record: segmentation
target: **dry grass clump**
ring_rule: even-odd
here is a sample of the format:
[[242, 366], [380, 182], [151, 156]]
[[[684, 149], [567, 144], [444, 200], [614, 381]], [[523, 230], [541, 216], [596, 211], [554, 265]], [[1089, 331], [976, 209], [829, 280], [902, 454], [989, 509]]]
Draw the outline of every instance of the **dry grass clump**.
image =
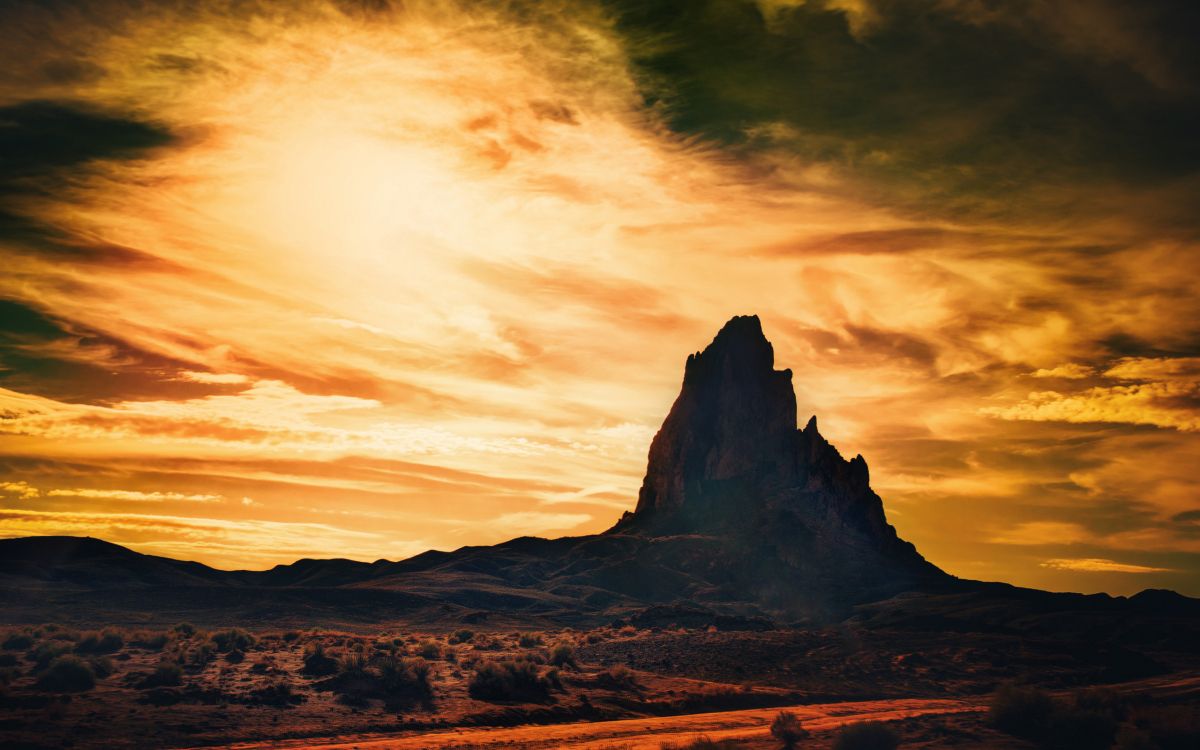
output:
[[560, 643], [553, 648], [550, 654], [549, 662], [553, 665], [557, 667], [578, 669], [578, 665], [574, 647], [565, 643]]
[[210, 640], [219, 652], [228, 653], [235, 651], [244, 651], [254, 646], [257, 640], [252, 634], [242, 628], [232, 628], [227, 630], [215, 632], [210, 636]]
[[546, 677], [541, 676], [537, 665], [527, 659], [508, 659], [496, 661], [486, 661], [476, 665], [474, 674], [467, 685], [470, 697], [491, 702], [543, 702], [548, 699], [552, 684]]
[[795, 715], [791, 712], [781, 711], [776, 716], [770, 726], [770, 735], [780, 742], [785, 750], [793, 750], [802, 739], [806, 739], [811, 734], [801, 724]]
[[39, 675], [36, 684], [37, 689], [53, 692], [68, 693], [83, 692], [92, 689], [95, 685], [96, 676], [91, 665], [86, 661], [76, 656], [70, 655], [64, 655], [55, 658]]
[[601, 673], [598, 677], [599, 682], [603, 685], [612, 689], [621, 690], [636, 690], [639, 686], [639, 680], [636, 673], [629, 668], [623, 665], [615, 665]]
[[834, 739], [833, 750], [894, 750], [899, 744], [899, 737], [895, 731], [882, 722], [860, 722], [847, 725], [840, 730]]
[[181, 685], [183, 680], [183, 669], [178, 663], [171, 661], [164, 661], [157, 666], [154, 671], [147, 675], [134, 686], [138, 689], [148, 689], [160, 687], [172, 687]]

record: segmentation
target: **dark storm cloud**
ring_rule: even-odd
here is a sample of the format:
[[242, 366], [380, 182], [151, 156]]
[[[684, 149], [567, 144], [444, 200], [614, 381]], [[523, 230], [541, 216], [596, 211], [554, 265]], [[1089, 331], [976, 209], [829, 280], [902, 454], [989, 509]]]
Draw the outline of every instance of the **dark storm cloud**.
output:
[[42, 175], [51, 170], [78, 165], [94, 159], [126, 158], [139, 155], [147, 149], [168, 145], [173, 139], [170, 133], [161, 127], [120, 116], [109, 115], [77, 103], [48, 101], [31, 101], [0, 108], [0, 189], [11, 190], [18, 179]]
[[[1133, 22], [1122, 25], [1107, 3], [1096, 3], [1075, 27], [1066, 11], [1035, 2], [995, 4], [941, 1], [840, 3], [731, 0], [616, 1], [610, 3], [629, 42], [648, 102], [660, 108], [675, 131], [751, 152], [784, 147], [808, 162], [830, 163], [870, 180], [893, 203], [900, 200], [921, 211], [962, 217], [1069, 208], [1080, 198], [1058, 187], [1090, 181], [1147, 186], [1193, 178], [1200, 165], [1200, 106], [1195, 39], [1200, 29], [1200, 5], [1168, 2], [1142, 3]], [[1173, 221], [1191, 224], [1191, 209], [1183, 203], [1159, 206]], [[1200, 195], [1194, 182], [1187, 193]]]
[[73, 403], [107, 403], [137, 396], [190, 398], [228, 391], [236, 387], [185, 381], [174, 377], [175, 373], [188, 368], [188, 364], [142, 350], [130, 344], [68, 322], [53, 319], [27, 305], [10, 300], [0, 299], [0, 387]]

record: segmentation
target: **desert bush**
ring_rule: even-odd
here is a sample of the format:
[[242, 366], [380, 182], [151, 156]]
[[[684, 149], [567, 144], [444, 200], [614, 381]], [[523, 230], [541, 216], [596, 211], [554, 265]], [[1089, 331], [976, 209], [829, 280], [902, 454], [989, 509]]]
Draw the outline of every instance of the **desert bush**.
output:
[[304, 701], [304, 696], [294, 691], [290, 683], [283, 681], [276, 681], [251, 691], [248, 697], [248, 702], [255, 704], [280, 707], [295, 705]]
[[254, 645], [256, 641], [255, 637], [245, 630], [238, 628], [234, 628], [223, 631], [214, 632], [210, 639], [218, 651], [226, 653], [236, 650], [243, 651]]
[[430, 680], [431, 668], [427, 661], [421, 658], [407, 658], [385, 657], [379, 660], [378, 667], [381, 688], [389, 697], [398, 698], [426, 699], [432, 695]]
[[0, 686], [6, 686], [10, 684], [21, 675], [20, 669], [13, 667], [0, 667]]
[[622, 690], [629, 690], [637, 688], [639, 683], [638, 678], [635, 672], [629, 668], [623, 665], [614, 665], [599, 675], [599, 681], [603, 684], [611, 688]]
[[189, 622], [182, 622], [177, 624], [172, 628], [172, 632], [184, 637], [189, 637], [197, 633], [197, 628]]
[[518, 645], [522, 648], [534, 648], [543, 645], [544, 641], [543, 636], [539, 633], [524, 633], [519, 636], [518, 641]]
[[302, 673], [311, 676], [325, 676], [333, 674], [338, 670], [339, 665], [336, 659], [326, 654], [324, 645], [318, 642], [307, 651], [303, 661]]
[[0, 645], [4, 650], [23, 650], [30, 649], [34, 643], [34, 639], [28, 633], [10, 633]]
[[544, 677], [540, 676], [536, 665], [528, 660], [512, 660], [488, 661], [476, 665], [474, 674], [468, 683], [468, 691], [471, 697], [481, 700], [497, 702], [539, 702], [547, 700], [551, 685]]
[[805, 729], [793, 713], [782, 711], [777, 714], [770, 727], [770, 735], [780, 742], [785, 750], [793, 750], [799, 742], [809, 736], [809, 732]]
[[833, 750], [894, 750], [899, 744], [899, 738], [893, 729], [880, 722], [861, 722], [848, 725], [842, 728], [834, 739]]
[[92, 689], [95, 684], [95, 676], [90, 665], [78, 657], [70, 655], [56, 657], [39, 676], [36, 683], [38, 689], [47, 691], [68, 693], [73, 692], [82, 692]]
[[187, 663], [189, 667], [202, 668], [212, 661], [215, 656], [215, 650], [210, 643], [202, 643], [189, 651], [187, 654]]
[[603, 634], [598, 631], [590, 631], [585, 637], [586, 644], [595, 644], [604, 640]]
[[34, 662], [37, 670], [43, 670], [56, 658], [72, 651], [72, 645], [68, 642], [53, 640], [37, 644], [26, 654], [26, 658]]
[[1121, 726], [1117, 732], [1111, 750], [1160, 750], [1159, 746], [1155, 743], [1149, 733], [1130, 724], [1126, 724]]
[[141, 648], [153, 651], [160, 651], [167, 645], [170, 640], [170, 636], [165, 632], [139, 631], [130, 638], [129, 645], [137, 648]]
[[74, 649], [76, 653], [85, 654], [108, 654], [117, 652], [125, 645], [124, 637], [119, 631], [111, 630], [106, 630], [101, 632], [90, 632], [83, 635], [76, 644]]
[[174, 662], [161, 662], [155, 670], [135, 685], [139, 689], [147, 689], [161, 687], [170, 687], [182, 685], [183, 671], [180, 665]]
[[442, 647], [438, 642], [431, 640], [425, 640], [419, 644], [416, 650], [416, 654], [422, 658], [428, 660], [436, 660], [441, 658], [442, 654]]
[[338, 673], [342, 675], [361, 675], [365, 674], [369, 663], [368, 659], [363, 655], [359, 653], [351, 652], [342, 657], [338, 662]]
[[1148, 734], [1153, 743], [1163, 750], [1192, 750], [1200, 746], [1200, 706], [1192, 704], [1180, 705], [1144, 705], [1131, 712], [1132, 723], [1139, 729]]
[[575, 654], [575, 649], [568, 644], [558, 644], [552, 649], [550, 657], [550, 663], [555, 666], [577, 668], [578, 666]]
[[225, 661], [231, 664], [237, 664], [243, 662], [245, 659], [245, 653], [237, 648], [226, 653], [225, 657]]
[[298, 640], [300, 637], [300, 632], [295, 630], [291, 630], [283, 633], [281, 637], [284, 642], [292, 642]]
[[1046, 744], [1052, 747], [1071, 748], [1071, 750], [1108, 750], [1113, 743], [1117, 728], [1117, 722], [1110, 716], [1097, 710], [1072, 709], [1058, 709], [1052, 717], [1051, 729]]
[[993, 695], [989, 710], [991, 725], [1000, 731], [1029, 740], [1042, 740], [1049, 736], [1056, 709], [1054, 702], [1049, 694], [1036, 688], [1007, 684], [999, 687]]
[[474, 631], [467, 629], [458, 629], [449, 637], [448, 642], [454, 644], [468, 643], [474, 639], [475, 635]]
[[102, 679], [112, 675], [114, 671], [114, 666], [112, 660], [105, 656], [95, 656], [87, 659], [87, 662], [91, 668], [95, 676]]
[[4, 654], [0, 654], [0, 668], [14, 667], [17, 666], [18, 660], [15, 654], [2, 653]]

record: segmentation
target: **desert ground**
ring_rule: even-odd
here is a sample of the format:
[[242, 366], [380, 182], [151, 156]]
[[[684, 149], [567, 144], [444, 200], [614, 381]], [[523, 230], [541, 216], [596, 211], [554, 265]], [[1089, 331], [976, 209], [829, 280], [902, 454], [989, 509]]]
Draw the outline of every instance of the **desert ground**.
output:
[[785, 747], [770, 731], [781, 711], [792, 716], [805, 734], [798, 747], [842, 748], [895, 746], [845, 744], [847, 728], [879, 721], [888, 741], [907, 747], [1042, 747], [1195, 748], [1200, 737], [1200, 667], [1185, 655], [1159, 653], [1140, 656], [1063, 652], [1061, 648], [1022, 637], [886, 632], [845, 627], [744, 632], [620, 625], [584, 630], [502, 631], [474, 628], [421, 632], [386, 629], [378, 632], [203, 630], [186, 623], [164, 629], [111, 628], [88, 632], [56, 625], [14, 627], [0, 635], [0, 748], [238, 747], [243, 748], [587, 748], [591, 750]]

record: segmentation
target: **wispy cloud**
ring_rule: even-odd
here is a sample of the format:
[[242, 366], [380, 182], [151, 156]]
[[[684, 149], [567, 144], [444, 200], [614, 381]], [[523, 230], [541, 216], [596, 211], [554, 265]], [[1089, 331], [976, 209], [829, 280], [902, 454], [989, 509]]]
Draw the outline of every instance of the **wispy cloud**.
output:
[[44, 493], [50, 497], [70, 497], [141, 502], [183, 501], [187, 502], [210, 503], [220, 502], [224, 500], [224, 496], [212, 494], [190, 494], [175, 492], [149, 492], [125, 490], [76, 488], [74, 489], [54, 489]]
[[1139, 574], [1169, 572], [1171, 569], [1122, 563], [1107, 559], [1093, 558], [1067, 559], [1049, 559], [1040, 564], [1044, 567], [1060, 570], [1086, 572], [1110, 572]]

